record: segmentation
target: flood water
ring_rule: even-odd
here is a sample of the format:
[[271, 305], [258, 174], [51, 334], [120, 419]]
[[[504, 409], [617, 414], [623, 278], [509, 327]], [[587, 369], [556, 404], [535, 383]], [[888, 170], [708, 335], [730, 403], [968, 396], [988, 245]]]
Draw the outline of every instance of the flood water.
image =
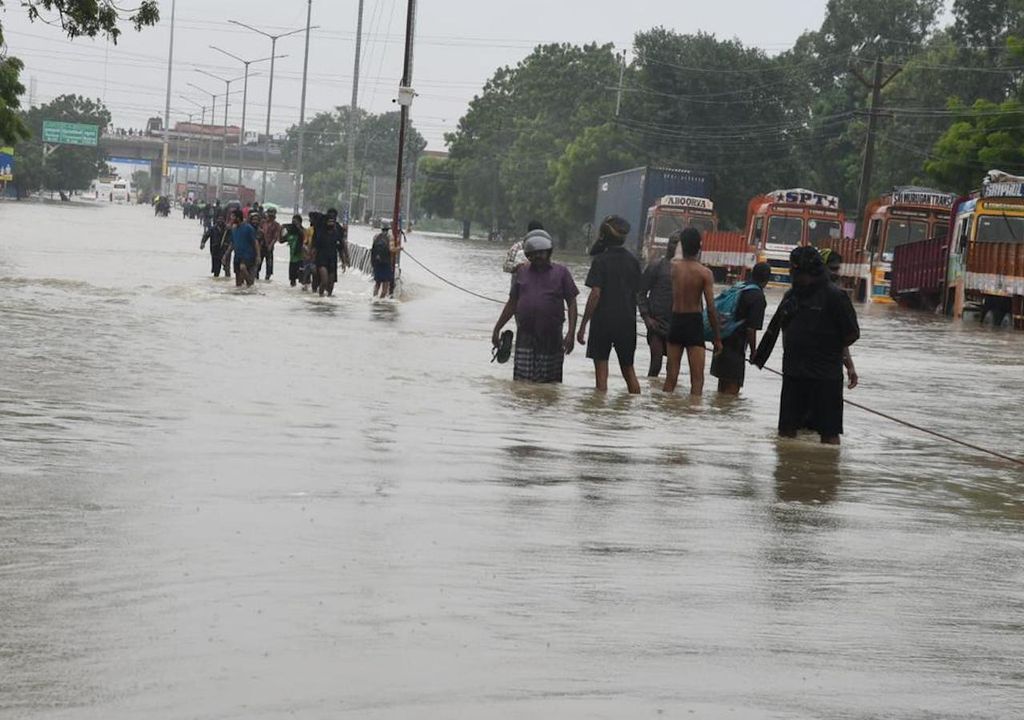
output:
[[[644, 379], [644, 395], [632, 399], [617, 378], [606, 397], [591, 391], [592, 371], [580, 348], [567, 361], [564, 387], [523, 387], [511, 383], [511, 365], [490, 364], [490, 331], [501, 306], [461, 294], [406, 260], [402, 302], [372, 302], [366, 277], [343, 275], [334, 298], [315, 299], [287, 286], [287, 249], [277, 250], [277, 276], [251, 294], [210, 278], [197, 224], [136, 207], [65, 207], [3, 203], [0, 214], [0, 717], [23, 718], [762, 718], [1016, 718], [1024, 705], [1024, 471], [1011, 465], [848, 408], [842, 449], [774, 438], [780, 379], [753, 370], [739, 400], [720, 400], [709, 389], [703, 403], [661, 395]], [[1008, 454], [1024, 453], [1024, 335], [884, 307], [860, 308], [864, 339], [853, 348], [863, 385], [849, 396], [859, 402]], [[504, 296], [503, 247], [413, 235], [408, 249], [425, 264], [480, 294]]]

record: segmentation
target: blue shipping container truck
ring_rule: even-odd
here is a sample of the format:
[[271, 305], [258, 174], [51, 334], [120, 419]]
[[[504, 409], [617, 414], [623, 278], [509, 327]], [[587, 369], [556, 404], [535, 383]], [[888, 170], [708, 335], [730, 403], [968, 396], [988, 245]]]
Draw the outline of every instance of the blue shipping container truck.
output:
[[592, 241], [596, 240], [599, 227], [603, 219], [610, 215], [619, 215], [630, 223], [631, 229], [625, 246], [639, 257], [642, 253], [642, 238], [648, 209], [654, 205], [656, 200], [667, 195], [678, 195], [711, 198], [712, 180], [710, 174], [686, 169], [640, 167], [602, 176], [598, 182], [594, 225]]

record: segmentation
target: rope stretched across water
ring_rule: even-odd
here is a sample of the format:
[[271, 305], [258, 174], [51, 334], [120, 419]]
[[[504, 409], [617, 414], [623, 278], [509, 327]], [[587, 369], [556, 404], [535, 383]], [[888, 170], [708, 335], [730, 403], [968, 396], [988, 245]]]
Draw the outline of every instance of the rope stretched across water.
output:
[[[1024, 466], [1024, 459], [1019, 458], [1004, 454], [998, 451], [983, 447], [893, 416], [848, 399], [844, 397], [844, 403], [863, 411], [889, 421], [945, 441], [982, 453], [987, 454], [1013, 464]], [[454, 288], [477, 298], [504, 305], [505, 301], [483, 295], [468, 289], [444, 277], [426, 266], [403, 248], [403, 253], [424, 270], [431, 275]], [[783, 378], [782, 372], [765, 366], [763, 369]]]
[[462, 286], [442, 276], [429, 268], [409, 253], [407, 249], [403, 248], [401, 252], [428, 273], [443, 282], [465, 293], [477, 298], [504, 305], [506, 301], [483, 295]]

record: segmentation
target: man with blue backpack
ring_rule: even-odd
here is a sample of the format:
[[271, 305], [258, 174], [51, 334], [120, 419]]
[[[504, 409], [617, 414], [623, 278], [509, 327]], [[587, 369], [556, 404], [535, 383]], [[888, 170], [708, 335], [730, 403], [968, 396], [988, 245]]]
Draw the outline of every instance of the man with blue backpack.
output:
[[747, 347], [751, 358], [757, 349], [757, 332], [763, 327], [767, 301], [763, 290], [771, 278], [771, 267], [766, 263], [760, 263], [754, 266], [748, 282], [741, 282], [718, 295], [714, 301], [721, 327], [722, 351], [713, 358], [710, 371], [712, 376], [718, 378], [718, 392], [724, 395], [738, 395], [745, 379]]

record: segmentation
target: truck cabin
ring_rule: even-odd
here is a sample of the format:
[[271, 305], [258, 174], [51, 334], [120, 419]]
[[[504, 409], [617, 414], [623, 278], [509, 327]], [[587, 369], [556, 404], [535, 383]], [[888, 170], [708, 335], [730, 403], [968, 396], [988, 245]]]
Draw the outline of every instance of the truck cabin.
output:
[[955, 195], [927, 188], [902, 187], [897, 188], [870, 204], [866, 211], [867, 222], [864, 240], [864, 248], [872, 258], [875, 265], [890, 263], [896, 247], [921, 240], [945, 237], [948, 233], [950, 210], [955, 199]]
[[651, 262], [662, 257], [666, 251], [669, 238], [676, 232], [695, 227], [702, 235], [718, 229], [718, 220], [713, 203], [710, 199], [699, 197], [671, 195], [660, 198], [648, 212], [644, 236], [644, 249], [647, 262]]
[[747, 237], [749, 244], [758, 249], [759, 261], [768, 262], [772, 267], [772, 281], [779, 283], [789, 283], [789, 255], [795, 247], [809, 245], [818, 247], [827, 242], [841, 239], [845, 217], [837, 197], [804, 189], [776, 190], [755, 198], [748, 205], [748, 218]]
[[865, 210], [865, 224], [860, 245], [870, 260], [870, 266], [866, 271], [870, 280], [872, 301], [886, 303], [893, 301], [890, 296], [892, 260], [896, 249], [901, 246], [926, 240], [945, 238], [949, 231], [950, 212], [955, 199], [955, 195], [929, 188], [905, 186], [896, 188], [870, 203]]
[[1012, 326], [1024, 330], [1024, 178], [1009, 176], [993, 171], [980, 191], [956, 207], [952, 243], [949, 254], [948, 281], [951, 286], [962, 288], [962, 296], [953, 303], [962, 308], [966, 302], [980, 309], [982, 321], [991, 312], [994, 324], [1000, 325], [1009, 314]]

